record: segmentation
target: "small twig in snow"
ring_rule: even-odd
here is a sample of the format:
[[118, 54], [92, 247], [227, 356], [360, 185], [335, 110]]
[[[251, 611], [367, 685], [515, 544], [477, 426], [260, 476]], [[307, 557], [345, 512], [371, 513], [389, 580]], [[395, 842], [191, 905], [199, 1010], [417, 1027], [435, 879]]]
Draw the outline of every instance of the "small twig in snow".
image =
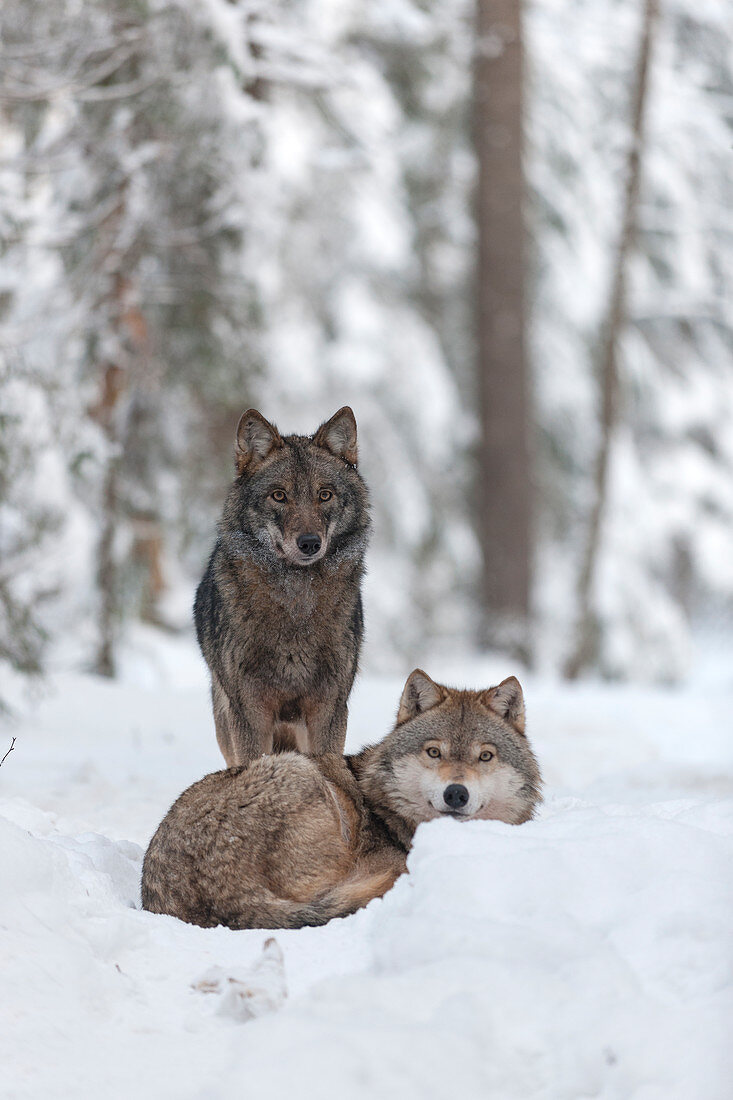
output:
[[11, 744], [9, 748], [0, 760], [0, 768], [2, 765], [13, 750], [15, 745], [16, 740], [16, 736], [12, 736]]

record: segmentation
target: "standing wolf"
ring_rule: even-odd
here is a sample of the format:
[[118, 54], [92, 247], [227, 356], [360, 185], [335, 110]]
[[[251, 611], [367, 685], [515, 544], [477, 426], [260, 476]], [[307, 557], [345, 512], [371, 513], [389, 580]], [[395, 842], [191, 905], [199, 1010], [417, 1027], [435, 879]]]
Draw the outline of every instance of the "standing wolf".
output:
[[458, 820], [498, 820], [517, 825], [531, 818], [540, 799], [540, 770], [526, 736], [523, 692], [514, 676], [485, 691], [462, 691], [439, 685], [420, 669], [413, 671], [404, 688], [394, 729], [380, 742], [346, 759], [332, 754], [315, 758], [289, 753], [261, 758], [246, 767], [210, 774], [186, 790], [172, 806], [150, 842], [143, 864], [142, 899], [144, 908], [204, 926], [291, 928], [319, 924], [349, 913], [385, 892], [406, 869], [406, 859], [417, 825], [446, 815]]
[[245, 764], [263, 754], [291, 748], [314, 754], [342, 753], [346, 734], [347, 702], [356, 672], [363, 627], [360, 587], [369, 523], [367, 488], [358, 472], [356, 422], [351, 408], [343, 407], [312, 436], [283, 435], [257, 411], [249, 410], [241, 416], [236, 435], [236, 476], [225, 503], [216, 544], [197, 592], [194, 612], [198, 640], [211, 673], [213, 708], [218, 743], [228, 766]]

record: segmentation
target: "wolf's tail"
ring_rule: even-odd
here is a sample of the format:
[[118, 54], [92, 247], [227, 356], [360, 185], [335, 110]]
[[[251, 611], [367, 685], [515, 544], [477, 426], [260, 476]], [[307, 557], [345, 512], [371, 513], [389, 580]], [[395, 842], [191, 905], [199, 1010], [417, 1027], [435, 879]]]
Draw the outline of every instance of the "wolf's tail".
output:
[[341, 883], [311, 902], [303, 903], [279, 898], [272, 894], [253, 898], [246, 912], [227, 922], [231, 928], [241, 929], [248, 928], [287, 929], [323, 925], [333, 918], [347, 916], [365, 905], [374, 898], [382, 895], [393, 885], [398, 875], [393, 869], [376, 873], [355, 872]]

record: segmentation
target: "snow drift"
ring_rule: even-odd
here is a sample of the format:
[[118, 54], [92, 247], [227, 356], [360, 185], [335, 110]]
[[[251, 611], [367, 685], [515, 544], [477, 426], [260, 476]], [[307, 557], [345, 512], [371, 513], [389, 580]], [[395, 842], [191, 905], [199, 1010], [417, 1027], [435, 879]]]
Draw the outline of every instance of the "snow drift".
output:
[[[546, 802], [537, 820], [517, 828], [500, 823], [439, 821], [420, 827], [405, 875], [387, 895], [353, 916], [313, 930], [281, 931], [263, 953], [269, 933], [199, 929], [137, 908], [143, 845], [180, 788], [218, 764], [202, 673], [196, 662], [180, 660], [178, 676], [162, 673], [157, 684], [106, 684], [82, 675], [57, 679], [56, 690], [18, 731], [17, 747], [0, 771], [1, 1095], [16, 1098], [285, 1096], [371, 1098], [487, 1097], [724, 1100], [733, 1068], [725, 1027], [733, 1009], [730, 914], [733, 910], [733, 806], [728, 737], [729, 689], [709, 686], [669, 692], [527, 683], [531, 735], [548, 779]], [[350, 749], [387, 729], [397, 695], [397, 681], [371, 679], [356, 688]], [[475, 666], [466, 670], [477, 682], [494, 681], [499, 669]]]

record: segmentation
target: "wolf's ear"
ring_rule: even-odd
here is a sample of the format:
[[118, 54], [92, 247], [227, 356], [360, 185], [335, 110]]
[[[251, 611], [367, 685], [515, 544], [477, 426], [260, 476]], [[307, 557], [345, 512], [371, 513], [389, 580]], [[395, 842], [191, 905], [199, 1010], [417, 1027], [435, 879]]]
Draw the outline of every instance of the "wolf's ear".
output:
[[235, 439], [235, 458], [237, 471], [240, 475], [248, 466], [254, 465], [266, 457], [273, 448], [282, 445], [282, 439], [276, 427], [268, 422], [257, 410], [250, 409], [243, 413], [238, 424]]
[[484, 691], [481, 695], [482, 702], [494, 712], [512, 724], [518, 732], [525, 733], [525, 709], [523, 693], [520, 683], [513, 675], [504, 680], [498, 685]]
[[357, 428], [354, 414], [350, 406], [344, 406], [317, 430], [313, 440], [316, 445], [327, 449], [336, 456], [355, 466], [357, 462]]
[[445, 698], [445, 690], [420, 669], [415, 669], [407, 679], [401, 698], [397, 718], [398, 725], [434, 707]]

